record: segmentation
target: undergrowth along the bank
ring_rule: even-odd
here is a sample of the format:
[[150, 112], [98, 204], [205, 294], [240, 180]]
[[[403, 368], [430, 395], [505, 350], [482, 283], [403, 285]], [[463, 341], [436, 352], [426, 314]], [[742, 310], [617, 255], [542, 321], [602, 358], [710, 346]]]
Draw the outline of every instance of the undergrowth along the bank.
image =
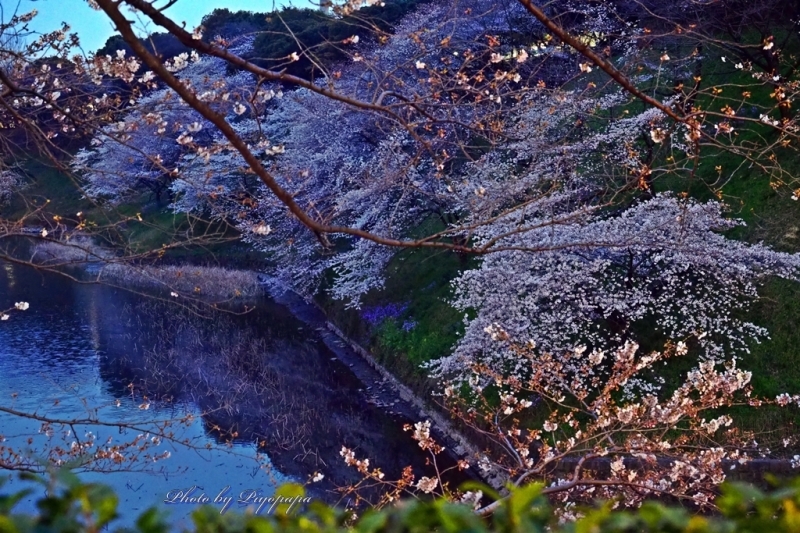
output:
[[78, 268], [84, 271], [84, 276], [94, 281], [134, 289], [159, 292], [174, 298], [188, 297], [199, 300], [242, 301], [260, 296], [263, 292], [256, 273], [252, 271], [211, 266], [173, 265], [139, 265], [117, 259], [111, 250], [100, 247], [87, 238], [77, 237], [65, 242], [45, 242], [34, 246], [31, 259], [34, 263], [52, 268]]

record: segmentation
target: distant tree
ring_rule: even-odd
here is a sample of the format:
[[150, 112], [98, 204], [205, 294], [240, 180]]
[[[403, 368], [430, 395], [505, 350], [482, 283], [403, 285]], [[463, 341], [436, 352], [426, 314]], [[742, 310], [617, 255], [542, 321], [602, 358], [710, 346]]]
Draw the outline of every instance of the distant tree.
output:
[[202, 24], [204, 31], [205, 39], [210, 41], [219, 36], [226, 39], [235, 38], [248, 35], [265, 29], [267, 23], [266, 21], [267, 13], [257, 13], [246, 11], [238, 11], [234, 12], [226, 8], [218, 8], [203, 17]]
[[[184, 45], [174, 36], [168, 33], [153, 33], [144, 38], [140, 39], [141, 43], [150, 51], [164, 60], [168, 60], [183, 53], [187, 53], [191, 50]], [[132, 48], [118, 35], [112, 35], [106, 42], [103, 47], [96, 51], [96, 55], [101, 56], [105, 55], [114, 56], [119, 51], [123, 51], [129, 56], [133, 54]]]

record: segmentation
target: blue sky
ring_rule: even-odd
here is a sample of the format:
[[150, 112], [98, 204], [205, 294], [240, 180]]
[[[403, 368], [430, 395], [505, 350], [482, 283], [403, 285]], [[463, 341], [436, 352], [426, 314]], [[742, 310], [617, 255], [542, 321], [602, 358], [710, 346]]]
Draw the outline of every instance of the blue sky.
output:
[[[72, 32], [78, 32], [83, 49], [88, 53], [101, 47], [114, 32], [113, 26], [103, 13], [90, 9], [85, 0], [0, 0], [3, 20], [7, 21], [16, 9], [19, 14], [36, 9], [40, 14], [29, 24], [29, 28], [37, 32], [46, 32], [58, 29], [63, 21], [69, 23]], [[203, 16], [216, 8], [224, 7], [234, 11], [241, 10], [267, 12], [272, 11], [276, 5], [294, 5], [298, 7], [311, 7], [308, 0], [179, 0], [165, 12], [178, 23], [186, 21], [186, 27], [190, 29], [199, 25]], [[166, 0], [159, 0], [156, 5], [164, 5]], [[159, 31], [158, 27], [152, 26], [150, 31]]]

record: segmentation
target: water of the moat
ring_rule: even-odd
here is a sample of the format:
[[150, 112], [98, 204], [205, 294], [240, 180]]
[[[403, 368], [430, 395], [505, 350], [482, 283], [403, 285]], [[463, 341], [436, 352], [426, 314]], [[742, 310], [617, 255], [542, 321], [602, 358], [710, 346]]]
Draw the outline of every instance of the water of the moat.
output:
[[[401, 428], [409, 419], [366, 402], [366, 387], [381, 384], [360, 382], [313, 322], [299, 320], [288, 309], [265, 296], [255, 302], [255, 310], [241, 316], [200, 308], [200, 316], [180, 306], [180, 301], [165, 302], [103, 285], [76, 283], [58, 275], [0, 263], [0, 309], [24, 300], [31, 305], [27, 311], [13, 312], [10, 319], [0, 323], [0, 406], [61, 420], [96, 419], [106, 422], [120, 421], [147, 429], [156, 421], [194, 416], [193, 424], [172, 423], [177, 440], [189, 439], [192, 448], [163, 441], [154, 452], [170, 451], [170, 458], [154, 463], [146, 461], [142, 453], [136, 462], [125, 461], [118, 466], [121, 472], [84, 472], [81, 478], [111, 485], [119, 495], [122, 523], [129, 523], [149, 506], [161, 506], [178, 526], [196, 506], [190, 503], [167, 504], [163, 501], [194, 487], [193, 497], [205, 493], [211, 500], [227, 487], [233, 499], [232, 509], [244, 509], [235, 502], [243, 492], [252, 491], [268, 497], [282, 481], [305, 482], [317, 471], [326, 475], [322, 481], [309, 486], [310, 496], [335, 503], [340, 499], [335, 489], [359, 479], [355, 471], [345, 467], [339, 453], [344, 444], [396, 480], [405, 465], [414, 465], [419, 473], [427, 473], [424, 454]], [[36, 457], [52, 444], [70, 446], [74, 440], [85, 442], [90, 430], [97, 442], [122, 443], [136, 438], [138, 431], [109, 426], [56, 427], [52, 437], [41, 432], [42, 422], [0, 412], [0, 432], [7, 445]], [[0, 489], [5, 492], [26, 486], [22, 481], [13, 481]], [[16, 480], [18, 473], [0, 470], [0, 477]], [[19, 508], [32, 510], [30, 500]]]

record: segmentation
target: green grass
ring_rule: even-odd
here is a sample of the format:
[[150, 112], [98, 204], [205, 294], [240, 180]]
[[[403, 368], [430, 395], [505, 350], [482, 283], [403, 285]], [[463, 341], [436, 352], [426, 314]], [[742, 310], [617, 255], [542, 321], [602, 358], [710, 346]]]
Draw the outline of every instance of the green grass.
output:
[[92, 203], [83, 197], [77, 184], [68, 176], [63, 173], [51, 163], [32, 158], [28, 158], [23, 167], [27, 177], [25, 187], [13, 198], [7, 208], [8, 218], [13, 220], [23, 217], [34, 209], [46, 206], [46, 212], [63, 216], [74, 217], [79, 211], [87, 211], [93, 207]]
[[[386, 320], [373, 329], [363, 320], [359, 311], [347, 310], [344, 302], [331, 300], [323, 289], [318, 296], [318, 301], [346, 334], [369, 346], [374, 356], [395, 375], [419, 393], [429, 392], [433, 385], [420, 365], [451, 353], [463, 329], [463, 315], [447, 303], [451, 296], [451, 282], [463, 269], [475, 267], [475, 259], [462, 257], [453, 252], [424, 249], [407, 249], [399, 252], [387, 265], [385, 286], [382, 290], [369, 292], [363, 299], [362, 310], [389, 303], [407, 304], [407, 308], [398, 318]], [[431, 218], [416, 229], [415, 233], [434, 232], [443, 229], [439, 220]], [[413, 321], [416, 325], [407, 332], [402, 328], [405, 321]]]
[[751, 353], [744, 359], [742, 366], [753, 373], [753, 383], [755, 390], [773, 398], [783, 392], [800, 393], [800, 284], [783, 280], [772, 280], [761, 290], [762, 298], [753, 307], [748, 317], [769, 329], [771, 339], [752, 347]]
[[[797, 233], [800, 226], [800, 205], [788, 198], [789, 194], [786, 188], [772, 188], [775, 178], [754, 167], [743, 165], [732, 153], [712, 152], [698, 171], [698, 182], [716, 180], [719, 165], [725, 173], [738, 169], [721, 189], [723, 199], [731, 208], [731, 216], [742, 219], [747, 225], [728, 232], [730, 237], [749, 242], [762, 242], [778, 250], [795, 253], [800, 251], [800, 237]], [[755, 303], [744, 318], [766, 328], [771, 337], [760, 344], [754, 343], [749, 354], [742, 357], [740, 366], [753, 372], [753, 387], [757, 394], [773, 398], [781, 392], [800, 393], [800, 284], [784, 280], [774, 279], [768, 281], [760, 291], [762, 299]], [[736, 89], [736, 94], [731, 94], [732, 101], [741, 100], [739, 86], [754, 83], [750, 75], [737, 71], [732, 75], [721, 62], [708, 62], [702, 76], [711, 83], [728, 83], [721, 96]], [[795, 150], [776, 148], [776, 154], [786, 176], [800, 176], [800, 158]], [[738, 137], [737, 143], [769, 139], [775, 135], [764, 126], [749, 126]], [[746, 105], [769, 106], [775, 103], [769, 96], [770, 87], [757, 86], [749, 89], [752, 95]], [[758, 425], [755, 419], [764, 416], [749, 410], [742, 420], [743, 424]], [[707, 99], [698, 103], [707, 108], [719, 107], [722, 102], [712, 102]], [[800, 418], [791, 414], [790, 419], [796, 423]], [[702, 196], [697, 187], [692, 193]]]
[[451, 295], [450, 282], [465, 266], [457, 254], [450, 252], [435, 252], [427, 250], [414, 250], [401, 253], [391, 262], [388, 268], [385, 295], [392, 295], [409, 304], [404, 320], [412, 320], [417, 324], [409, 331], [403, 331], [399, 320], [385, 324], [378, 335], [378, 344], [383, 348], [404, 353], [412, 364], [417, 365], [433, 360], [449, 353], [455, 344], [461, 331], [461, 314], [447, 303]]
[[[657, 191], [685, 192], [691, 197], [703, 201], [719, 198], [730, 207], [729, 216], [742, 220], [747, 224], [727, 232], [727, 237], [752, 243], [763, 243], [781, 251], [793, 253], [800, 251], [800, 204], [790, 199], [789, 186], [773, 187], [800, 176], [800, 156], [795, 149], [774, 148], [783, 173], [767, 173], [725, 150], [705, 147], [694, 176], [673, 174], [655, 183]], [[782, 392], [800, 393], [800, 284], [780, 279], [770, 279], [758, 290], [761, 298], [741, 317], [767, 329], [771, 338], [752, 344], [750, 352], [739, 358], [739, 366], [753, 373], [752, 383], [755, 395], [771, 398]], [[766, 108], [773, 106], [775, 102], [770, 96], [771, 87], [758, 85], [748, 73], [730, 69], [731, 61], [724, 63], [719, 60], [708, 59], [703, 62], [702, 78], [706, 87], [717, 86], [723, 90], [718, 96], [703, 94], [695, 103], [703, 108], [718, 111], [726, 104], [739, 111], [740, 106]], [[764, 409], [738, 408], [733, 410], [738, 428], [778, 440], [792, 434], [800, 421], [800, 413], [795, 409]], [[734, 142], [738, 145], [775, 140], [775, 134], [765, 125], [752, 123], [734, 124], [737, 132]], [[669, 385], [675, 385], [694, 363], [689, 359], [671, 362], [662, 372]], [[750, 91], [750, 97], [743, 99], [742, 92]]]

